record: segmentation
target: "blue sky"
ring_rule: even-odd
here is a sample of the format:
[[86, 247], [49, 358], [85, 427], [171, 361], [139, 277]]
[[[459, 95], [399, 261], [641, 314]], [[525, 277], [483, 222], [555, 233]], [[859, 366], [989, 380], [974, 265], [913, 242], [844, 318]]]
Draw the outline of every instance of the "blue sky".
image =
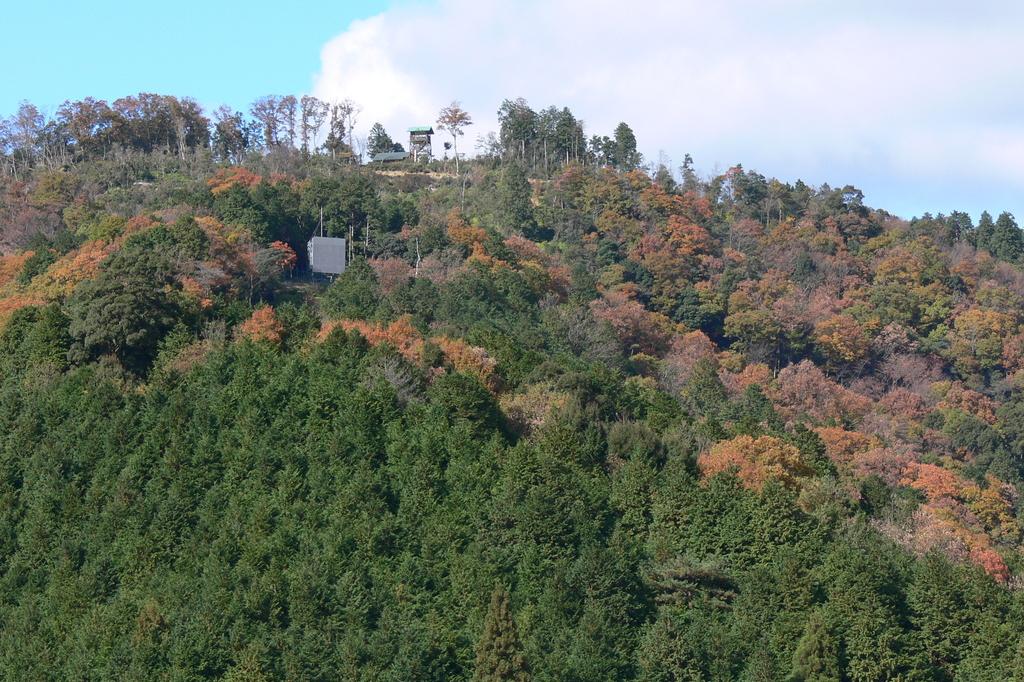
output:
[[173, 3], [99, 0], [93, 2], [37, 0], [30, 2], [7, 3], [3, 11], [5, 28], [0, 45], [0, 58], [5, 65], [0, 92], [0, 111], [7, 115], [26, 99], [51, 112], [64, 100], [91, 96], [109, 100], [143, 91], [192, 96], [206, 105], [228, 104], [241, 108], [262, 94], [307, 92], [320, 65], [320, 50], [328, 40], [343, 30], [354, 19], [371, 15], [389, 6], [384, 0], [341, 1], [306, 0], [290, 3], [177, 0]]
[[311, 92], [329, 100], [350, 98], [360, 105], [357, 134], [379, 121], [393, 132], [434, 120], [440, 107], [459, 99], [476, 120], [459, 149], [472, 150], [477, 136], [496, 129], [496, 111], [502, 99], [523, 96], [536, 108], [567, 105], [586, 122], [588, 133], [609, 134], [621, 119], [631, 124], [647, 159], [667, 158], [677, 168], [687, 151], [706, 175], [738, 164], [784, 180], [860, 186], [870, 203], [906, 217], [925, 212], [1009, 210], [1024, 220], [1024, 62], [1019, 44], [1024, 32], [1024, 4], [1000, 0], [858, 0], [653, 0], [629, 4], [616, 0], [372, 0], [365, 2], [232, 3], [186, 0], [169, 5], [141, 2], [72, 3], [48, 1], [5, 7], [5, 34], [0, 51], [6, 67], [0, 89], [0, 112], [8, 114], [25, 98], [52, 112], [63, 100], [91, 96], [108, 99], [141, 91], [193, 96], [209, 109], [224, 103], [243, 109], [258, 95]]

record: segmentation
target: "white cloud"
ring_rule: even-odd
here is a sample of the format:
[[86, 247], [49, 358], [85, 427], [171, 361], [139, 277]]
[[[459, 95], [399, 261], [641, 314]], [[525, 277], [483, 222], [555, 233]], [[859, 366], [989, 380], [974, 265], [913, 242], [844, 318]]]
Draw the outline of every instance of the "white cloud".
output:
[[689, 151], [705, 170], [738, 162], [779, 177], [860, 184], [880, 206], [904, 183], [935, 182], [949, 186], [1002, 185], [1002, 191], [1024, 189], [1020, 160], [1024, 145], [1024, 120], [1020, 119], [1024, 65], [1018, 48], [1024, 14], [1010, 3], [902, 2], [833, 3], [807, 0], [624, 2], [607, 0], [442, 0], [400, 6], [352, 25], [324, 46], [314, 93], [328, 99], [350, 98], [361, 104], [360, 129], [380, 120], [398, 139], [408, 126], [433, 122], [440, 107], [457, 98], [476, 119], [469, 138], [497, 129], [496, 111], [503, 99], [523, 96], [535, 106], [566, 105], [587, 122], [588, 133], [608, 134], [621, 119], [633, 126], [644, 153], [653, 160], [662, 149], [677, 162]]

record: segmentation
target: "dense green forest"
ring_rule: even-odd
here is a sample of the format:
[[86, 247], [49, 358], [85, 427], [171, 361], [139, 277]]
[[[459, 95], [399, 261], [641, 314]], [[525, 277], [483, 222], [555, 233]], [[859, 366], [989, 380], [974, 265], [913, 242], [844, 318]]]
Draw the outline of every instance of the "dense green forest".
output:
[[[210, 117], [192, 100], [146, 94], [115, 101], [68, 102], [50, 119], [28, 104], [0, 124], [0, 668], [9, 680], [814, 680], [1024, 680], [1020, 487], [1024, 481], [1024, 242], [1013, 216], [924, 215], [907, 221], [867, 205], [860, 190], [781, 181], [737, 166], [720, 175], [701, 177], [688, 156], [680, 169], [644, 163], [629, 125], [590, 138], [572, 111], [509, 99], [500, 106], [501, 131], [482, 138], [474, 158], [362, 166], [350, 104], [263, 97], [248, 114], [221, 108]], [[333, 282], [310, 276], [304, 245], [322, 223], [325, 235], [351, 236], [352, 262]], [[470, 116], [448, 107], [439, 121], [456, 150]], [[391, 151], [402, 144], [377, 125], [367, 152]]]

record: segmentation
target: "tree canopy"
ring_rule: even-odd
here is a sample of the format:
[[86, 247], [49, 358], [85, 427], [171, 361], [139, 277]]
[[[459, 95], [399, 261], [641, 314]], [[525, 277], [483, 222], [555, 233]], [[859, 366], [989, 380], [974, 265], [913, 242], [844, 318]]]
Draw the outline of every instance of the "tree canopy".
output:
[[[498, 129], [458, 166], [447, 160], [360, 165], [360, 154], [394, 144], [380, 124], [363, 146], [356, 102], [267, 95], [240, 111], [224, 107], [208, 114], [191, 99], [142, 94], [117, 100], [68, 102], [50, 117], [27, 102], [0, 126], [0, 671], [10, 679], [359, 680], [1013, 680], [1024, 670], [1021, 491], [1024, 480], [1024, 247], [1012, 214], [926, 214], [906, 221], [872, 205], [861, 190], [773, 178], [739, 165], [705, 177], [693, 162], [645, 164], [630, 125], [590, 132], [568, 108], [505, 100]], [[306, 242], [320, 232], [347, 239], [348, 268], [331, 279], [308, 272]], [[448, 128], [455, 142], [471, 118], [455, 102]]]

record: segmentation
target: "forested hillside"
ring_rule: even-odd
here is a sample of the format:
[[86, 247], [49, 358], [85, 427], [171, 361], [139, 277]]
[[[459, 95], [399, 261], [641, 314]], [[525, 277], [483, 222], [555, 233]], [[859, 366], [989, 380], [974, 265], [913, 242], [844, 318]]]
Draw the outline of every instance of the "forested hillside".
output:
[[[1012, 216], [926, 215], [908, 221], [867, 205], [859, 190], [776, 180], [740, 167], [703, 178], [688, 157], [680, 169], [644, 165], [629, 125], [590, 138], [572, 111], [506, 100], [498, 133], [481, 139], [475, 158], [360, 165], [360, 157], [400, 146], [378, 125], [363, 151], [353, 138], [353, 105], [264, 97], [246, 114], [221, 108], [210, 117], [193, 101], [145, 94], [113, 102], [68, 102], [50, 119], [28, 104], [0, 125], [0, 650], [4, 679], [445, 680], [1024, 680], [1024, 608], [1020, 489], [1024, 480], [1024, 240]], [[332, 283], [309, 275], [305, 242], [319, 230], [351, 238], [354, 260]], [[469, 121], [448, 121], [454, 149]]]

